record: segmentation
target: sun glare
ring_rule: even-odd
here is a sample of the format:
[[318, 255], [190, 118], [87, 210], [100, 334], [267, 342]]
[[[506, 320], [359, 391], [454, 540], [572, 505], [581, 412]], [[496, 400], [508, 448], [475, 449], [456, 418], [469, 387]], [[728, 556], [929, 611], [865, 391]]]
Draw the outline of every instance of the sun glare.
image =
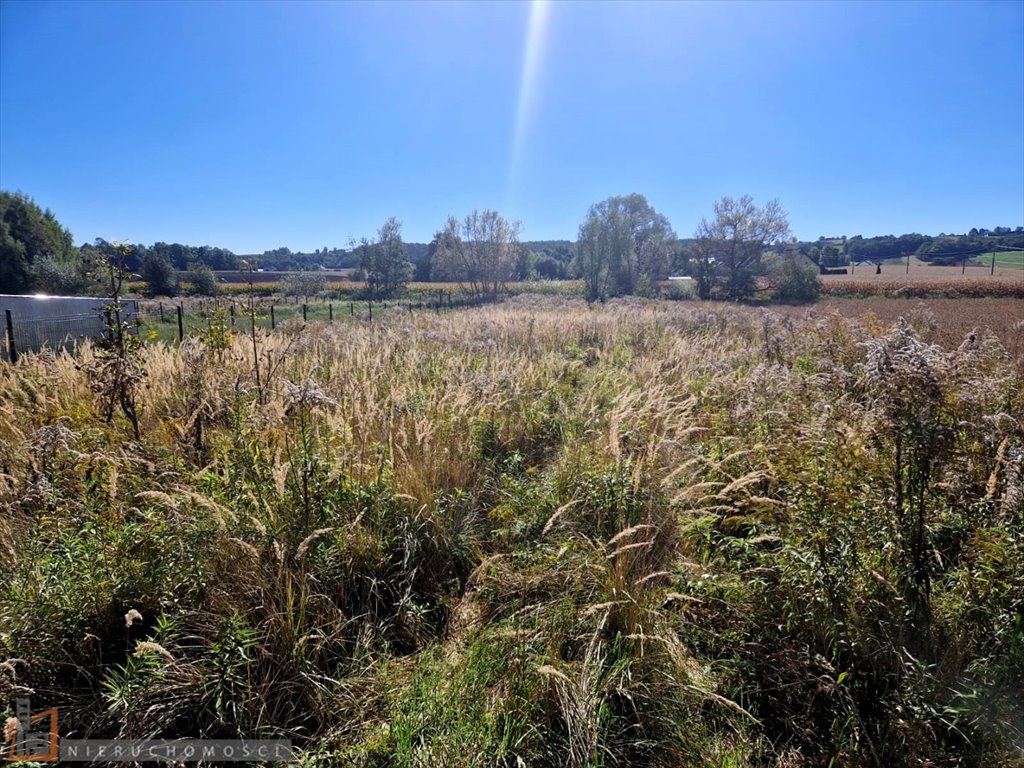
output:
[[531, 4], [525, 45], [516, 116], [509, 177], [510, 190], [514, 189], [516, 180], [521, 167], [524, 148], [531, 123], [534, 116], [537, 98], [539, 74], [541, 70], [550, 9], [548, 0], [532, 0]]

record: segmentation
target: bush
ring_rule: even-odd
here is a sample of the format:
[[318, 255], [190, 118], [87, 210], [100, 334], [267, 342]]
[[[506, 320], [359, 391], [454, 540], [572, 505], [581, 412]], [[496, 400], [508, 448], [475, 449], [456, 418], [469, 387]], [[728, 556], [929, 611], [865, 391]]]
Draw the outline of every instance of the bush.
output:
[[675, 301], [693, 299], [695, 295], [695, 280], [688, 281], [668, 281], [662, 284], [663, 286], [662, 294], [664, 298]]
[[191, 285], [193, 294], [205, 296], [213, 296], [217, 295], [219, 291], [219, 287], [216, 276], [211, 268], [205, 264], [201, 263], [193, 263], [189, 267], [186, 278]]
[[173, 297], [178, 293], [178, 276], [170, 260], [163, 256], [153, 252], [147, 252], [140, 266], [140, 275], [146, 283], [146, 293], [151, 296], [162, 296]]
[[73, 265], [61, 262], [51, 257], [38, 257], [31, 266], [32, 284], [35, 291], [56, 295], [71, 295], [83, 293], [89, 288], [89, 280], [82, 272]]
[[324, 276], [316, 272], [300, 272], [288, 275], [280, 284], [281, 291], [288, 296], [299, 296], [306, 297], [319, 295], [327, 291], [327, 282]]
[[818, 270], [809, 264], [805, 264], [794, 258], [784, 258], [772, 267], [770, 276], [774, 291], [774, 296], [777, 300], [793, 302], [807, 302], [816, 300], [820, 294], [821, 286]]

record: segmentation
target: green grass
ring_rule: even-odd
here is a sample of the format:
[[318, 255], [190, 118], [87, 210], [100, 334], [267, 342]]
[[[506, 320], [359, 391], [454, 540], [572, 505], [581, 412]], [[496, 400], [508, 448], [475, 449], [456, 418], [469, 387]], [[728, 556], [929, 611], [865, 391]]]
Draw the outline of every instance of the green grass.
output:
[[[269, 330], [280, 325], [296, 321], [345, 323], [378, 318], [384, 313], [394, 316], [397, 312], [407, 313], [409, 304], [413, 304], [415, 313], [433, 311], [428, 308], [416, 306], [416, 301], [394, 301], [375, 303], [371, 307], [366, 301], [351, 301], [313, 302], [305, 305], [305, 316], [302, 303], [290, 303], [282, 298], [281, 303], [275, 303], [272, 318], [269, 303], [257, 305], [255, 323], [258, 329]], [[242, 301], [235, 301], [235, 314], [233, 320], [230, 311], [230, 300], [221, 300], [218, 311], [212, 303], [205, 310], [190, 301], [183, 313], [183, 329], [186, 336], [194, 335], [208, 329], [213, 322], [223, 322], [236, 333], [242, 333], [250, 329], [250, 321]], [[179, 338], [176, 304], [168, 300], [164, 305], [163, 320], [148, 303], [140, 325], [140, 336], [148, 342], [177, 342]]]
[[976, 257], [976, 262], [990, 268], [994, 257], [996, 269], [1019, 269], [1024, 270], [1024, 251], [1000, 251], [983, 254]]

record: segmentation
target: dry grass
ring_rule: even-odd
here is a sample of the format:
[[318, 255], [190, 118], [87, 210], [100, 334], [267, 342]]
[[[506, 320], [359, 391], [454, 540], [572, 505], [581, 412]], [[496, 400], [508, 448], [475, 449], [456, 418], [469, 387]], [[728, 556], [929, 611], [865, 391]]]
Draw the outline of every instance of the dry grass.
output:
[[922, 299], [873, 297], [869, 299], [822, 299], [810, 307], [778, 305], [771, 310], [792, 318], [819, 317], [835, 314], [858, 321], [875, 332], [891, 326], [901, 318], [906, 318], [927, 341], [939, 344], [948, 349], [956, 349], [969, 333], [988, 331], [1000, 338], [1010, 353], [1015, 357], [1024, 358], [1024, 302], [1018, 299], [983, 298], [977, 299], [927, 298]]
[[957, 341], [970, 311], [1002, 317], [1017, 304], [909, 305], [908, 324], [887, 322], [902, 306], [869, 302], [875, 319], [843, 302], [776, 311], [685, 302], [614, 301], [596, 308], [574, 299], [522, 296], [498, 306], [439, 314], [391, 313], [372, 323], [290, 324], [252, 340], [209, 332], [179, 347], [159, 343], [144, 348], [145, 386], [138, 394], [140, 438], [120, 416], [106, 424], [90, 387], [90, 347], [72, 356], [32, 355], [0, 370], [0, 656], [0, 686], [30, 685], [38, 705], [59, 705], [66, 728], [120, 736], [289, 736], [301, 746], [308, 764], [423, 766], [995, 764], [1012, 760], [1022, 737], [1019, 700], [1024, 641], [1014, 617], [1024, 608], [1024, 376], [1007, 349], [1019, 344], [1019, 323], [1002, 320]]

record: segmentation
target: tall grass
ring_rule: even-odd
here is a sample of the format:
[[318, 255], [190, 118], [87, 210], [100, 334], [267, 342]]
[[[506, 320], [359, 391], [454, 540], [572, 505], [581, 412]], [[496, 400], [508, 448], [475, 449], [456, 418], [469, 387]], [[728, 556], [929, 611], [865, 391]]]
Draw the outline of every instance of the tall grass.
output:
[[303, 748], [302, 764], [406, 766], [817, 765], [1009, 765], [1022, 756], [1024, 664], [1024, 383], [1021, 365], [986, 331], [946, 348], [930, 345], [908, 323], [873, 328], [836, 316], [796, 319], [750, 310], [623, 300], [593, 309], [577, 300], [523, 296], [498, 306], [444, 314], [386, 314], [378, 324], [313, 324], [232, 336], [228, 327], [215, 327], [181, 347], [152, 344], [141, 351], [146, 384], [136, 392], [138, 429], [117, 414], [109, 421], [89, 379], [95, 349], [27, 357], [0, 372], [0, 658], [0, 686], [8, 696], [31, 689], [35, 704], [60, 707], [62, 730], [120, 736], [287, 736]]

